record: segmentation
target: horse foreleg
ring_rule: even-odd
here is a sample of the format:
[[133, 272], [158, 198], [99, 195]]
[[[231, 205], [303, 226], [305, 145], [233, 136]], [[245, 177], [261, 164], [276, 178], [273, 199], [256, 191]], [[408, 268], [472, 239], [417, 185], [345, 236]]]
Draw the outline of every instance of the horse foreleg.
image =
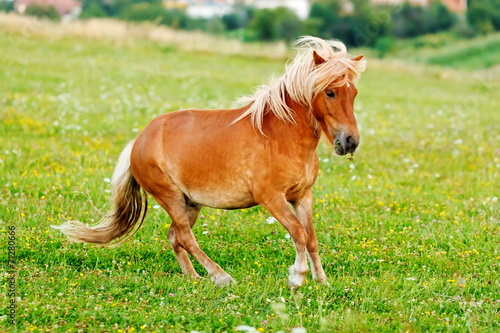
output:
[[318, 244], [312, 220], [312, 193], [310, 190], [305, 196], [293, 204], [296, 214], [306, 231], [307, 235], [307, 250], [311, 264], [312, 275], [314, 280], [323, 283], [327, 283], [327, 278], [320, 260], [318, 249]]
[[307, 237], [306, 230], [299, 220], [295, 215], [288, 204], [284, 195], [279, 195], [279, 196], [269, 201], [261, 203], [262, 206], [268, 210], [270, 214], [274, 216], [287, 230], [294, 242], [296, 251], [296, 257], [294, 265], [290, 267], [289, 272], [290, 272], [288, 285], [293, 288], [303, 285], [305, 281], [306, 275], [309, 270], [307, 263], [306, 251]]

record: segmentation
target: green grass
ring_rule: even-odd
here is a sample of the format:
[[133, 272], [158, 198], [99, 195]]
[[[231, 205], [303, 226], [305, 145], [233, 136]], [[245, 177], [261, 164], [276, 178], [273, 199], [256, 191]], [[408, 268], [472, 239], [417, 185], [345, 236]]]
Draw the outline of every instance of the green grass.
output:
[[[320, 145], [321, 171], [315, 188], [314, 215], [323, 263], [331, 285], [318, 285], [311, 281], [294, 292], [287, 288], [287, 267], [293, 263], [295, 251], [282, 226], [265, 222], [270, 215], [259, 207], [234, 212], [205, 209], [194, 231], [202, 248], [240, 283], [227, 288], [217, 288], [208, 278], [196, 282], [182, 276], [166, 236], [170, 218], [152, 202], [144, 227], [127, 244], [111, 249], [71, 243], [49, 225], [75, 218], [90, 223], [100, 218], [86, 194], [99, 209], [106, 210], [109, 198], [109, 182], [118, 153], [155, 115], [185, 107], [215, 108], [228, 107], [238, 96], [249, 93], [275, 71], [283, 70], [283, 62], [261, 59], [183, 52], [145, 41], [128, 46], [109, 45], [104, 42], [74, 39], [52, 40], [1, 34], [0, 109], [0, 230], [5, 250], [9, 225], [17, 228], [17, 327], [9, 326], [4, 305], [0, 311], [0, 330], [10, 331], [154, 332], [233, 332], [238, 325], [249, 325], [265, 332], [286, 331], [301, 326], [312, 332], [497, 332], [500, 328], [500, 226], [499, 222], [500, 170], [500, 118], [497, 95], [499, 81], [475, 81], [458, 72], [443, 77], [437, 69], [413, 68], [372, 61], [361, 80], [356, 106], [363, 142], [353, 161], [333, 156], [330, 146]], [[7, 304], [7, 267], [2, 265], [2, 304]], [[1, 251], [2, 263], [7, 261], [7, 251]]]
[[450, 32], [441, 34], [428, 35], [412, 39], [399, 41], [395, 44], [395, 48], [394, 56], [411, 60], [421, 63], [465, 70], [470, 71], [481, 69], [489, 69], [500, 65], [500, 35], [499, 33], [482, 36], [470, 39], [461, 39]]

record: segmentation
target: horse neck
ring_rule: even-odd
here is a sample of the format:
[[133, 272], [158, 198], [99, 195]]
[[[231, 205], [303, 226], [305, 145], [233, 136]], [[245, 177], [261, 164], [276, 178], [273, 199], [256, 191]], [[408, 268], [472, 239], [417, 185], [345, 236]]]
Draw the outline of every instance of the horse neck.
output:
[[[271, 113], [270, 114], [271, 119], [269, 119], [272, 123], [270, 125], [276, 128], [281, 127], [291, 135], [296, 138], [296, 142], [311, 149], [316, 149], [320, 139], [321, 130], [316, 121], [309, 108], [298, 103], [292, 100], [287, 93], [286, 99], [286, 103], [294, 112], [293, 116], [295, 124], [289, 122], [285, 122], [279, 119]], [[282, 138], [286, 140], [286, 136]]]

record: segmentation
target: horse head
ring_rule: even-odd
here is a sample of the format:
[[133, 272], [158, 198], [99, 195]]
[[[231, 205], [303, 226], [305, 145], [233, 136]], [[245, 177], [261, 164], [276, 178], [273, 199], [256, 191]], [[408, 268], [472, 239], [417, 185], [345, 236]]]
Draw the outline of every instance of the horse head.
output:
[[[335, 153], [339, 155], [344, 155], [348, 153], [354, 153], [359, 144], [360, 137], [354, 113], [354, 100], [357, 94], [357, 90], [349, 77], [347, 69], [345, 75], [337, 76], [335, 80], [318, 91], [312, 102], [312, 112], [317, 123], [328, 139], [334, 146]], [[328, 61], [323, 58], [315, 51], [313, 51], [313, 60], [316, 67], [326, 66]], [[363, 55], [359, 56], [349, 60], [354, 64], [362, 59]], [[338, 69], [339, 65], [333, 64], [333, 69]]]

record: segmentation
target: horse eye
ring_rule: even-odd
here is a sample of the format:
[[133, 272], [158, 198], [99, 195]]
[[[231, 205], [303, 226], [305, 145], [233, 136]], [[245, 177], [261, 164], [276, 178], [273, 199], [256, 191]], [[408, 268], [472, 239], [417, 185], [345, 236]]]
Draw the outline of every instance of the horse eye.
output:
[[326, 92], [327, 97], [332, 98], [334, 98], [336, 95], [334, 91], [328, 90]]

